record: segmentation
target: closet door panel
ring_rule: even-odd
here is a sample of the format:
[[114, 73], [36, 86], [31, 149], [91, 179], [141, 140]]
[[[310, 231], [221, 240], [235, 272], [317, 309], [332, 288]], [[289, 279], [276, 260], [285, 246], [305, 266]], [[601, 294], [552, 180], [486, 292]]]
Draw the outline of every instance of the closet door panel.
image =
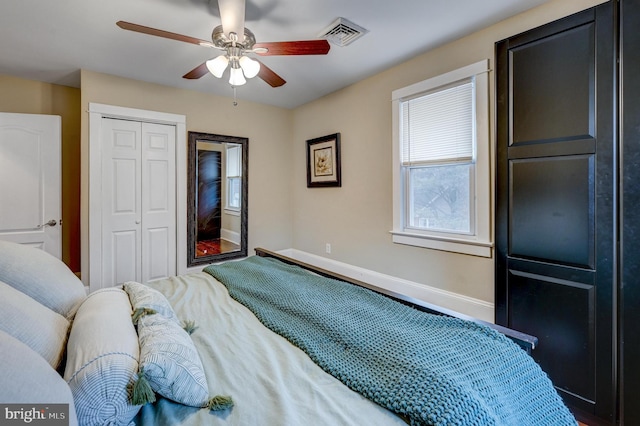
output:
[[102, 243], [103, 249], [102, 282], [108, 285], [116, 285], [131, 280], [146, 282], [171, 276], [176, 274], [176, 223], [175, 126], [105, 118], [102, 122]]
[[103, 222], [102, 227], [102, 282], [108, 285], [120, 284], [128, 280], [141, 281], [140, 267], [141, 255], [140, 236], [141, 204], [141, 173], [139, 169], [141, 140], [140, 124], [135, 122], [111, 119], [103, 119], [102, 128], [102, 197], [101, 201]]
[[165, 278], [176, 274], [176, 209], [175, 154], [175, 130], [174, 126], [148, 123], [142, 123], [142, 220], [142, 244], [143, 248], [142, 265], [142, 280], [146, 282], [157, 279]]
[[112, 277], [114, 283], [123, 283], [134, 279], [138, 274], [140, 269], [137, 262], [140, 256], [132, 255], [132, 253], [136, 253], [139, 249], [139, 232], [135, 229], [132, 230], [112, 232], [110, 246], [111, 252], [106, 254], [111, 260], [109, 265], [110, 271], [108, 271], [109, 276]]
[[148, 229], [145, 241], [146, 245], [146, 253], [148, 253], [147, 272], [146, 281], [165, 278], [176, 274], [171, 268], [171, 264], [168, 262], [171, 250], [170, 251], [171, 238], [169, 234], [170, 230], [169, 227], [160, 227], [153, 229]]

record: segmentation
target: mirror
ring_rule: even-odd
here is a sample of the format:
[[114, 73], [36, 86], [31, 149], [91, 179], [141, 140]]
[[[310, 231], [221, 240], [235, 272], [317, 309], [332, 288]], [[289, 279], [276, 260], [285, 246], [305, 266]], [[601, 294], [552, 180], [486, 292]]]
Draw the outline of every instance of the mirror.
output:
[[188, 266], [194, 266], [247, 256], [248, 142], [247, 138], [192, 132], [188, 132], [188, 155], [187, 220]]

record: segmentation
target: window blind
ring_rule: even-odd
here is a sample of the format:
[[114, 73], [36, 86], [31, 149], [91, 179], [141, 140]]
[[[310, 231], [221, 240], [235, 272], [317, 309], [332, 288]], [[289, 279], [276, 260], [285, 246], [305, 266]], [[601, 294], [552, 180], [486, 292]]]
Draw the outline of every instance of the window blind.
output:
[[467, 79], [452, 86], [401, 102], [402, 142], [402, 166], [408, 166], [440, 162], [463, 161], [473, 159], [474, 115], [474, 79]]
[[241, 149], [239, 146], [227, 147], [227, 176], [232, 177], [241, 176], [241, 165], [240, 167], [241, 159], [240, 157], [241, 153]]

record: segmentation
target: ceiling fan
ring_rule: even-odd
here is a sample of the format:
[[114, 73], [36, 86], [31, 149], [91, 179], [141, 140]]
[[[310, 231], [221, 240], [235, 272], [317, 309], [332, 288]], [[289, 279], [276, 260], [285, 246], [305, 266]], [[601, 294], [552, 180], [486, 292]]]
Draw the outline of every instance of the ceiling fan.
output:
[[215, 27], [212, 34], [212, 42], [188, 36], [123, 21], [118, 21], [117, 25], [123, 29], [150, 35], [217, 49], [225, 52], [220, 55], [203, 63], [184, 75], [184, 79], [196, 79], [200, 78], [209, 72], [220, 79], [226, 68], [230, 67], [230, 76], [229, 83], [234, 87], [246, 84], [246, 78], [252, 78], [257, 76], [273, 87], [278, 87], [283, 85], [287, 82], [272, 70], [261, 62], [246, 55], [255, 54], [262, 56], [281, 55], [323, 55], [328, 53], [330, 46], [327, 40], [316, 40], [273, 42], [256, 43], [255, 35], [244, 26], [245, 12], [245, 0], [218, 0], [221, 21], [221, 25]]

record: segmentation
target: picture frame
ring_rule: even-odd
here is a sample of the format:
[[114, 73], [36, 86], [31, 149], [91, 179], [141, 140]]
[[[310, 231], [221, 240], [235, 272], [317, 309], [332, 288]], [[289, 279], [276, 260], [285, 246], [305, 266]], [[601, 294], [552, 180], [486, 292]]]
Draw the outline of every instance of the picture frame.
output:
[[341, 167], [340, 144], [340, 133], [336, 133], [329, 135], [312, 139], [306, 141], [307, 171], [307, 187], [311, 188], [318, 187], [341, 187]]

